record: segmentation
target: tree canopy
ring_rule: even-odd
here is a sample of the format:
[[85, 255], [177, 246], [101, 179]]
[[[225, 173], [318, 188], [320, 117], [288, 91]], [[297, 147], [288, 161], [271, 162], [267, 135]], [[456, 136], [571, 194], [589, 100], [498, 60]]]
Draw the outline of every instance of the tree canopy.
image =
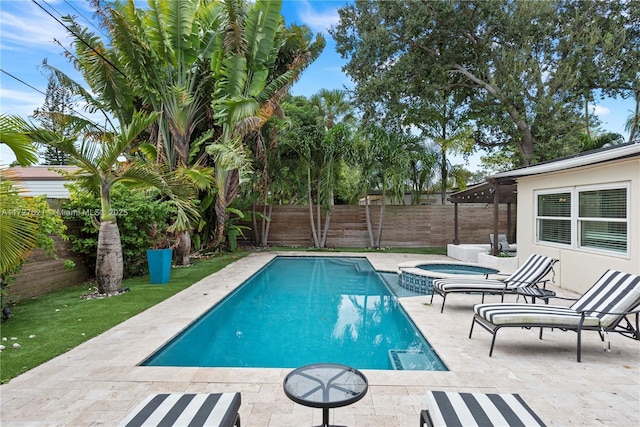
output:
[[339, 10], [340, 21], [330, 32], [336, 40], [338, 53], [349, 60], [344, 69], [355, 82], [355, 98], [369, 116], [376, 116], [408, 126], [422, 126], [432, 121], [435, 95], [442, 90], [450, 91], [474, 113], [468, 118], [476, 127], [474, 137], [476, 144], [486, 147], [515, 147], [521, 164], [526, 165], [562, 155], [580, 146], [580, 140], [598, 123], [589, 114], [588, 105], [598, 93], [629, 96], [638, 88], [639, 74], [637, 65], [640, 48], [638, 5], [632, 1], [608, 2], [593, 0], [536, 1], [508, 0], [455, 2], [447, 0], [407, 1], [358, 0]]

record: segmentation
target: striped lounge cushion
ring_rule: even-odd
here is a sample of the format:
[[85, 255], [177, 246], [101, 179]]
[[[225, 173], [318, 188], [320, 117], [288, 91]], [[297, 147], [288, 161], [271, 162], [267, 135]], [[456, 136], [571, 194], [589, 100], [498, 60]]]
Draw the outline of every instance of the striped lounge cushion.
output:
[[547, 274], [553, 270], [553, 266], [556, 261], [555, 259], [541, 255], [535, 254], [531, 254], [527, 259], [514, 273], [504, 280], [510, 288], [511, 287], [529, 286], [542, 280]]
[[523, 400], [518, 394], [498, 394], [464, 393], [437, 391], [427, 392], [428, 406], [428, 414], [433, 426], [545, 426], [543, 422]]
[[440, 290], [443, 292], [482, 292], [482, 291], [489, 292], [501, 292], [506, 289], [506, 284], [503, 282], [498, 280], [478, 279], [459, 279], [454, 278], [450, 279], [437, 279], [433, 281], [433, 287]]
[[640, 276], [634, 274], [626, 273], [610, 269], [606, 271], [594, 285], [570, 307], [577, 312], [593, 310], [593, 316], [599, 317], [602, 326], [607, 327], [613, 325], [619, 321], [620, 317], [619, 313], [631, 310], [640, 303]]
[[155, 394], [150, 396], [144, 401], [120, 423], [120, 427], [149, 426], [201, 426], [232, 427], [236, 420], [241, 402], [240, 393], [223, 393], [219, 394]]
[[[542, 305], [507, 303], [497, 304], [488, 303], [484, 304], [476, 304], [473, 311], [479, 316], [487, 320], [494, 325], [518, 325], [525, 324], [573, 327], [577, 327], [581, 318], [580, 314], [568, 307], [551, 305]], [[596, 327], [600, 325], [600, 319], [594, 316], [585, 316], [584, 327]]]
[[520, 287], [530, 286], [542, 280], [547, 274], [553, 270], [553, 266], [556, 260], [542, 255], [532, 254], [527, 259], [513, 274], [504, 279], [504, 281], [487, 279], [457, 278], [435, 279], [433, 282], [434, 287], [444, 293], [451, 292], [486, 292], [499, 293], [505, 290], [513, 290]]

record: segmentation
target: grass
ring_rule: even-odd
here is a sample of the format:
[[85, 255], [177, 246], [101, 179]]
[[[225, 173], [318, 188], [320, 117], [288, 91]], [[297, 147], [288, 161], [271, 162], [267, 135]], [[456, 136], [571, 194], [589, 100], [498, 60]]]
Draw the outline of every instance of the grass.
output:
[[[22, 300], [12, 307], [12, 318], [1, 326], [0, 333], [2, 339], [0, 343], [6, 347], [0, 354], [0, 383], [6, 383], [11, 379], [71, 349], [181, 291], [207, 276], [248, 254], [247, 252], [239, 252], [196, 261], [192, 267], [172, 269], [170, 283], [166, 285], [150, 285], [148, 275], [124, 280], [122, 286], [130, 288], [129, 292], [111, 298], [82, 300], [81, 296], [94, 290], [91, 284], [76, 286], [53, 292], [34, 298]], [[13, 344], [19, 344], [20, 348], [14, 348]]]
[[[71, 287], [33, 298], [23, 300], [12, 307], [13, 317], [1, 326], [0, 333], [2, 339], [0, 343], [6, 347], [0, 354], [0, 383], [5, 383], [17, 376], [73, 348], [181, 291], [207, 276], [250, 253], [238, 252], [206, 259], [196, 260], [195, 265], [188, 268], [172, 268], [170, 284], [164, 285], [150, 285], [148, 275], [123, 280], [122, 287], [129, 287], [131, 291], [112, 298], [81, 300], [81, 295], [94, 291], [93, 284], [88, 284]], [[446, 248], [394, 248], [378, 249], [344, 248], [321, 249], [282, 247], [274, 247], [260, 250], [267, 251], [347, 252], [374, 252], [428, 254], [446, 254]], [[13, 348], [13, 344], [19, 344], [20, 348]]]

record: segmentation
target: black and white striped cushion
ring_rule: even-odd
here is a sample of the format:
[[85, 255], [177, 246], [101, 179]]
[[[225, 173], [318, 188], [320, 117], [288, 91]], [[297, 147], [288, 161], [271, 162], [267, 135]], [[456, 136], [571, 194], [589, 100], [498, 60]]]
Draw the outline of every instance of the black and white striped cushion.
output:
[[555, 260], [552, 258], [536, 254], [531, 254], [523, 265], [518, 268], [514, 273], [504, 280], [508, 287], [514, 287], [529, 286], [538, 282], [544, 278], [550, 271], [552, 271]]
[[445, 293], [450, 292], [489, 292], [498, 293], [504, 290], [513, 290], [520, 287], [530, 286], [542, 280], [554, 267], [555, 259], [541, 255], [533, 254], [512, 274], [503, 280], [505, 281], [486, 279], [451, 278], [443, 279], [434, 279], [433, 284], [434, 288], [438, 289]]
[[480, 279], [459, 279], [454, 278], [450, 279], [437, 279], [433, 281], [433, 287], [439, 289], [444, 292], [479, 292], [483, 291], [490, 292], [499, 292], [506, 289], [506, 284], [503, 282], [498, 280]]
[[[570, 308], [565, 306], [506, 303], [486, 303], [484, 304], [476, 304], [474, 307], [474, 313], [495, 325], [520, 325], [524, 324], [558, 326], [573, 327], [577, 327], [581, 319], [581, 315]], [[600, 319], [594, 316], [586, 316], [583, 326], [587, 327], [600, 326]]]
[[603, 275], [584, 295], [570, 307], [577, 312], [594, 310], [593, 316], [600, 318], [601, 325], [605, 328], [614, 324], [619, 320], [620, 315], [607, 313], [618, 313], [628, 311], [634, 308], [640, 301], [640, 276], [613, 270], [608, 270]]
[[483, 426], [545, 426], [543, 422], [523, 400], [518, 394], [498, 394], [464, 393], [437, 391], [427, 392], [428, 408], [429, 416], [434, 426]]
[[120, 427], [149, 426], [209, 426], [232, 427], [235, 422], [241, 402], [240, 393], [222, 393], [218, 394], [155, 394], [150, 396], [144, 401], [120, 423]]
[[582, 311], [588, 311], [582, 326], [589, 327], [601, 327], [608, 328], [615, 325], [621, 319], [621, 314], [605, 314], [609, 313], [619, 313], [631, 310], [640, 303], [640, 276], [608, 269], [603, 275], [591, 288], [570, 307], [546, 305], [508, 304], [478, 304], [474, 306], [474, 313], [495, 325], [519, 325], [523, 324], [538, 325], [553, 325], [569, 327], [577, 327], [580, 321]]

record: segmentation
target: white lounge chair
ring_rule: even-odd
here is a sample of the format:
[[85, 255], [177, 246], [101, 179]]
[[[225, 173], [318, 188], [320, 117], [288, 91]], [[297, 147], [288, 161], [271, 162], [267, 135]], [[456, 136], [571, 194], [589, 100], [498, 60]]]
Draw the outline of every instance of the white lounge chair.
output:
[[[639, 311], [634, 311], [640, 304], [640, 276], [609, 269], [589, 290], [569, 307], [553, 305], [515, 304], [496, 303], [492, 304], [478, 304], [474, 306], [474, 316], [469, 336], [471, 338], [474, 325], [478, 324], [493, 335], [489, 355], [493, 352], [497, 331], [504, 327], [540, 327], [540, 339], [542, 339], [543, 328], [557, 328], [563, 330], [572, 330], [577, 332], [577, 361], [581, 362], [581, 333], [588, 330], [597, 331], [604, 343], [605, 339], [604, 332], [615, 332], [640, 341], [639, 322]], [[626, 317], [631, 314], [635, 314], [634, 324]]]
[[482, 293], [482, 302], [484, 302], [484, 294], [501, 294], [504, 301], [504, 293], [514, 293], [517, 288], [535, 286], [541, 283], [545, 288], [547, 280], [543, 278], [553, 271], [553, 267], [557, 260], [546, 256], [536, 254], [532, 254], [517, 270], [503, 280], [458, 278], [436, 279], [433, 280], [433, 292], [431, 298], [431, 303], [433, 303], [433, 297], [436, 293], [443, 297], [441, 312], [443, 311], [447, 295], [451, 293]]

